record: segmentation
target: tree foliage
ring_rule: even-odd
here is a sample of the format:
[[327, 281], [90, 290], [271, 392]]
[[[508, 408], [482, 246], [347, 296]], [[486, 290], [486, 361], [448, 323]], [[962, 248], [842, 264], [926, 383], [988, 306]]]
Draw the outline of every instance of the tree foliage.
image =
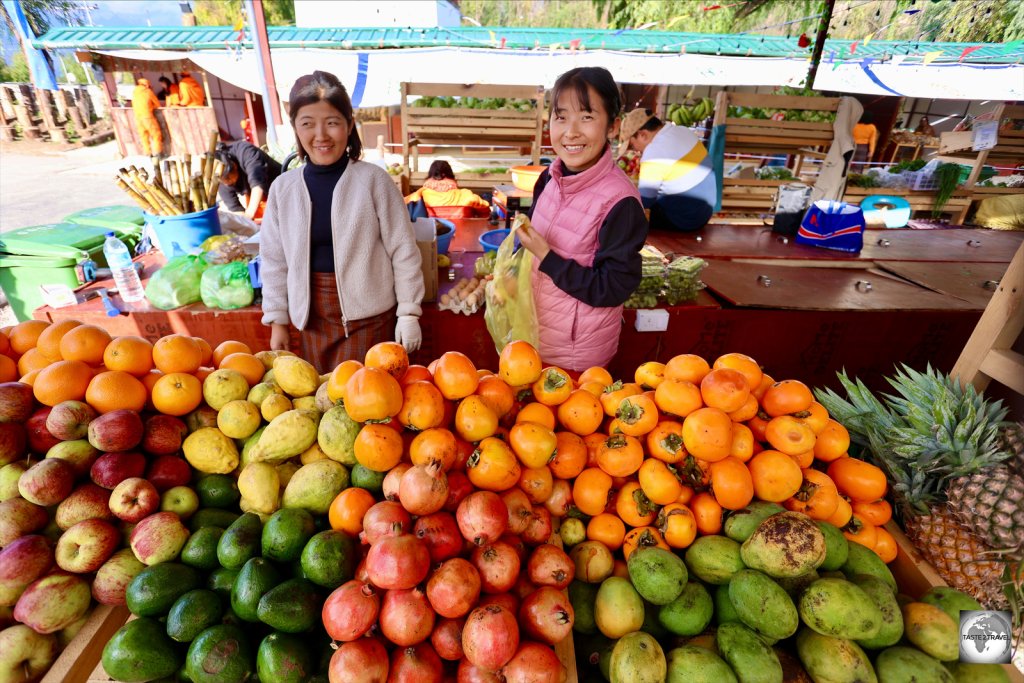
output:
[[[211, 26], [233, 26], [242, 16], [242, 0], [192, 0], [193, 11], [198, 25]], [[267, 25], [278, 26], [284, 26], [295, 25], [295, 14], [293, 0], [263, 0], [263, 8]]]
[[523, 0], [517, 1], [495, 0], [464, 0], [458, 5], [463, 16], [471, 18], [483, 26], [578, 28], [599, 28], [599, 17], [594, 4], [588, 0]]
[[[50, 27], [54, 23], [69, 25], [81, 20], [81, 10], [78, 3], [74, 0], [19, 0], [30, 27], [36, 36], [44, 34]], [[5, 6], [0, 3], [0, 32], [5, 38], [18, 37], [13, 20], [9, 15]]]
[[19, 50], [14, 52], [9, 63], [0, 59], [0, 82], [24, 83], [31, 82], [31, 78], [27, 60], [23, 52]]

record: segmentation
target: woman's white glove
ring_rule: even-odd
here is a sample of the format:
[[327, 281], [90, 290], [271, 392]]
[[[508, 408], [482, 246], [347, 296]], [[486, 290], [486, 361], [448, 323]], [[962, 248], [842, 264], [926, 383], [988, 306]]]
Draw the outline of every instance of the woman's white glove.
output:
[[404, 315], [398, 317], [395, 333], [395, 341], [403, 345], [406, 351], [411, 353], [419, 349], [422, 341], [422, 334], [418, 316], [408, 315]]

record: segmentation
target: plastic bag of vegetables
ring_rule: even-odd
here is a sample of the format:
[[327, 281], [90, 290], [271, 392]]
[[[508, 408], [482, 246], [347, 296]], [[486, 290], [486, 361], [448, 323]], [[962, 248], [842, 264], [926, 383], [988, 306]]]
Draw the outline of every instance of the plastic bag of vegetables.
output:
[[239, 261], [209, 267], [202, 275], [200, 291], [203, 303], [208, 307], [229, 310], [245, 307], [252, 304], [254, 297], [254, 291], [250, 280], [247, 263]]
[[197, 302], [201, 300], [200, 286], [202, 277], [208, 266], [202, 255], [180, 255], [172, 258], [159, 270], [150, 277], [145, 289], [146, 297], [152, 305], [162, 310], [170, 310]]
[[486, 300], [485, 321], [499, 354], [509, 342], [519, 340], [526, 341], [535, 347], [538, 345], [538, 326], [532, 291], [531, 274], [532, 255], [524, 248], [516, 249], [515, 241], [516, 229], [530, 220], [521, 213], [516, 218], [512, 230], [498, 248], [494, 262], [493, 279], [487, 283], [485, 291]]

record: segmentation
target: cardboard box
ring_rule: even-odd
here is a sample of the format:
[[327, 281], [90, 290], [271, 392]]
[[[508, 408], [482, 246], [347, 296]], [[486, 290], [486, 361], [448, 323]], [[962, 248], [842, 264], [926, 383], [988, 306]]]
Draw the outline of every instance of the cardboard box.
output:
[[425, 292], [423, 302], [435, 302], [438, 294], [438, 260], [436, 230], [436, 225], [433, 218], [418, 218], [414, 223], [414, 232], [421, 255], [421, 265], [424, 281]]

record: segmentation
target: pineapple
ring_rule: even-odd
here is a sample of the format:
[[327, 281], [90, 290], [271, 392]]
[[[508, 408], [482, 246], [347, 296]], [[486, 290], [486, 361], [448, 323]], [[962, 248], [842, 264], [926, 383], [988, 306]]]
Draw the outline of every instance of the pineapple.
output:
[[1008, 424], [1001, 434], [1001, 445], [1002, 449], [1010, 453], [1012, 457], [1007, 461], [1007, 465], [1013, 473], [1024, 478], [1024, 423], [1018, 422]]
[[[845, 399], [830, 390], [817, 392], [819, 401], [849, 430], [854, 441], [866, 447], [873, 459], [886, 471], [908, 537], [950, 585], [970, 593], [990, 607], [1006, 606], [1002, 577], [1007, 559], [1014, 559], [1024, 545], [1024, 512], [1021, 505], [1024, 483], [1002, 463], [1009, 455], [998, 446], [999, 429], [1006, 413], [1000, 402], [987, 402], [970, 386], [962, 389], [956, 381], [929, 368], [922, 374], [904, 366], [890, 382], [898, 395], [885, 395], [884, 405], [859, 381], [853, 382], [842, 372], [839, 378], [849, 398]], [[999, 557], [992, 549], [1015, 549]]]

